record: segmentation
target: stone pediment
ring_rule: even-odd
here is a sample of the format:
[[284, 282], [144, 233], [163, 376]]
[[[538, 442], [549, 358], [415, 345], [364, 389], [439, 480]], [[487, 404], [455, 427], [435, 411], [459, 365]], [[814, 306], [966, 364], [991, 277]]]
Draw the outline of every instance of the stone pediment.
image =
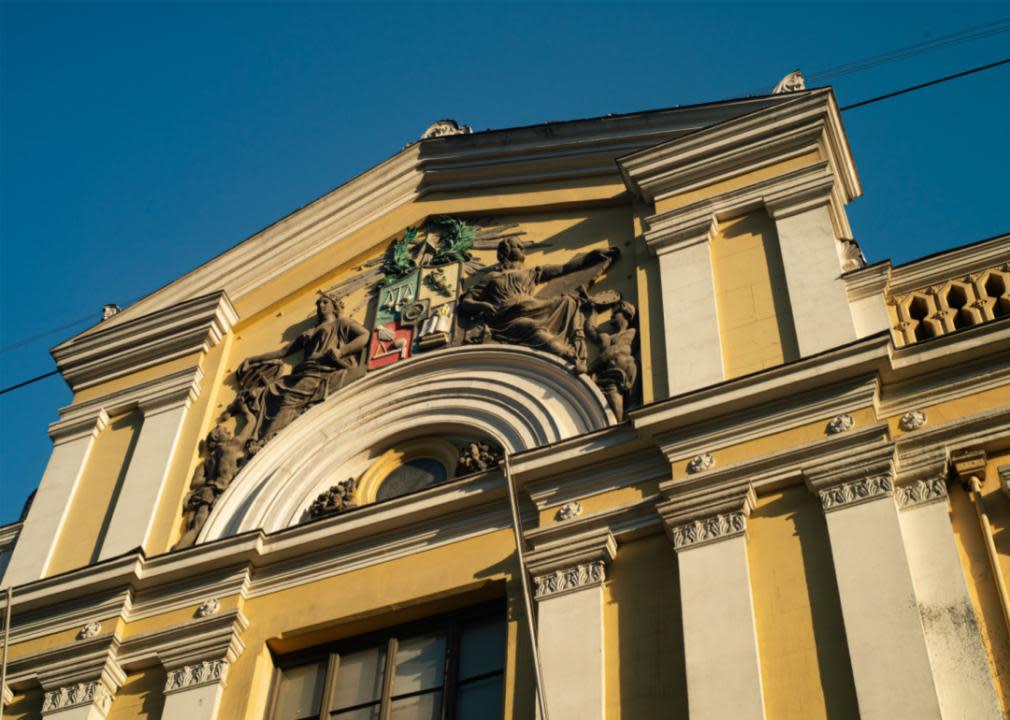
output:
[[[753, 98], [501, 130], [429, 138], [411, 144], [393, 156], [113, 316], [77, 336], [88, 335], [214, 292], [225, 291], [243, 318], [262, 308], [245, 304], [250, 295], [283, 274], [325, 253], [328, 267], [338, 267], [380, 246], [363, 246], [353, 240], [357, 233], [416, 201], [449, 197], [453, 194], [522, 186], [534, 188], [561, 181], [612, 180], [616, 185], [622, 182], [615, 159], [688, 133], [808, 95], [796, 92], [787, 96]], [[407, 212], [402, 226], [419, 222], [422, 218]]]

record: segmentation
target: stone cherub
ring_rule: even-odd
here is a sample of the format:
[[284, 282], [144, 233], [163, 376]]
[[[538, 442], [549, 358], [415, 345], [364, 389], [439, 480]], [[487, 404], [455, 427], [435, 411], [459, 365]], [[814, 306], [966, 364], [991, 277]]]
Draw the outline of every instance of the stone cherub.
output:
[[618, 422], [623, 420], [625, 408], [637, 381], [638, 369], [633, 348], [638, 333], [634, 325], [636, 310], [632, 303], [622, 300], [614, 306], [610, 322], [614, 328], [609, 332], [602, 331], [596, 323], [595, 304], [586, 296], [587, 319], [586, 326], [587, 337], [599, 345], [601, 350], [589, 369], [590, 375], [608, 399]]
[[233, 436], [227, 428], [218, 425], [208, 435], [202, 444], [205, 455], [203, 462], [195, 470], [184, 504], [185, 509], [189, 511], [185, 532], [172, 549], [188, 548], [194, 544], [199, 533], [204, 525], [217, 498], [225, 491], [238, 472], [246, 456], [245, 444], [243, 438]]
[[357, 506], [353, 498], [358, 483], [352, 478], [331, 487], [316, 498], [308, 509], [308, 516], [313, 519], [339, 513]]

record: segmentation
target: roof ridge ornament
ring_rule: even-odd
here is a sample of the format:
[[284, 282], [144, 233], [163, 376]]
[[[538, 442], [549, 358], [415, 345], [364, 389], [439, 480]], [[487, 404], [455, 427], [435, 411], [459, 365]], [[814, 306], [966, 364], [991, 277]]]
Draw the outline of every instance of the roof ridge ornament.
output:
[[786, 75], [776, 86], [772, 92], [773, 95], [802, 91], [806, 89], [804, 77], [801, 70], [798, 69]]
[[468, 125], [461, 125], [456, 121], [452, 119], [442, 119], [429, 126], [427, 130], [421, 135], [420, 140], [447, 136], [472, 134], [472, 128]]

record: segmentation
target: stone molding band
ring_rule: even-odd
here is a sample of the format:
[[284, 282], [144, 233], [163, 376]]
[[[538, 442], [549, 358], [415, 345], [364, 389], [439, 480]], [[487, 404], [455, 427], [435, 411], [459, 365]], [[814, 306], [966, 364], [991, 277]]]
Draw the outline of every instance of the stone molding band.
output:
[[743, 512], [722, 513], [676, 526], [670, 530], [673, 540], [674, 547], [677, 551], [743, 534], [746, 528], [746, 518]]
[[79, 706], [95, 704], [103, 714], [107, 713], [112, 699], [110, 692], [101, 680], [97, 679], [87, 682], [81, 682], [59, 687], [45, 692], [42, 710], [43, 715]]
[[199, 686], [217, 683], [223, 680], [227, 671], [228, 662], [222, 659], [204, 661], [172, 669], [168, 671], [163, 694], [187, 690]]
[[556, 570], [552, 572], [534, 577], [535, 597], [540, 599], [581, 589], [585, 587], [602, 584], [606, 577], [606, 565], [604, 561], [599, 560], [591, 562], [578, 564]]
[[937, 501], [945, 500], [948, 496], [945, 479], [941, 476], [930, 479], [922, 479], [908, 485], [898, 487], [895, 491], [895, 500], [899, 508], [905, 509]]
[[894, 492], [893, 484], [889, 475], [878, 475], [839, 484], [819, 491], [822, 506], [825, 511], [829, 511], [867, 501], [880, 497], [890, 495]]

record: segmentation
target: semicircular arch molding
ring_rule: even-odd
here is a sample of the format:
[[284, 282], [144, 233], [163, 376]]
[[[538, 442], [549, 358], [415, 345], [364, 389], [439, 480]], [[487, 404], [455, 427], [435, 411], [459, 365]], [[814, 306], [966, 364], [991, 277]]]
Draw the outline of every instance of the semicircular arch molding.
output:
[[575, 376], [568, 365], [550, 354], [520, 347], [478, 345], [437, 351], [367, 375], [296, 419], [246, 464], [220, 498], [200, 534], [199, 543], [255, 529], [271, 532], [300, 523], [305, 510], [318, 494], [347, 477], [347, 464], [371, 450], [386, 448], [398, 441], [425, 435], [457, 434], [494, 439], [510, 454], [556, 442], [606, 427], [616, 421], [602, 394], [586, 375]]

